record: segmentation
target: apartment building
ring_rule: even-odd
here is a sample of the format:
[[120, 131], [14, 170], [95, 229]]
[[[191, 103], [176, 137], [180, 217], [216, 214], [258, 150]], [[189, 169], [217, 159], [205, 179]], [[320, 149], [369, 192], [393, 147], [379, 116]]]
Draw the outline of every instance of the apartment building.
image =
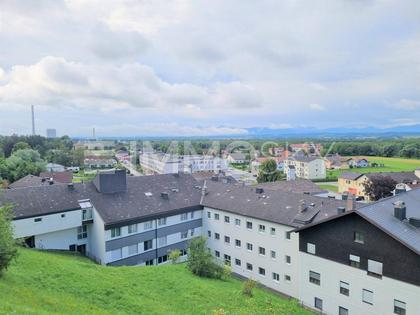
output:
[[290, 180], [295, 176], [298, 178], [311, 179], [322, 179], [326, 178], [326, 168], [324, 159], [320, 157], [312, 156], [295, 156], [284, 160], [284, 172]]
[[356, 314], [378, 315], [389, 314], [418, 314], [420, 310], [420, 190], [416, 189], [360, 208], [298, 229], [299, 236], [300, 264], [300, 300], [306, 305], [327, 314], [337, 314], [341, 315]]

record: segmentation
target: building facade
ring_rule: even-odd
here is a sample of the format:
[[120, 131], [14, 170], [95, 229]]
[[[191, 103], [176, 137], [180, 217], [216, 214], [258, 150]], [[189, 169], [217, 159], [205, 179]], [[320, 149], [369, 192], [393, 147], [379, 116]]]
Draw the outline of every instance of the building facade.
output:
[[295, 169], [294, 173], [297, 178], [310, 179], [322, 179], [326, 178], [326, 172], [325, 161], [320, 157], [301, 156], [292, 157], [284, 160], [284, 172], [287, 176], [287, 174], [291, 173], [289, 169], [292, 167]]

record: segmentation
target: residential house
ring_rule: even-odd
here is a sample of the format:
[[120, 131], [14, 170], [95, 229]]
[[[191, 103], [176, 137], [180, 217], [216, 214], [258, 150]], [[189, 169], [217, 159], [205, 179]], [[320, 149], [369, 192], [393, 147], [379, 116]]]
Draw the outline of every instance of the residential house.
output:
[[227, 160], [229, 163], [233, 163], [238, 164], [248, 163], [249, 161], [247, 158], [245, 153], [239, 152], [233, 152], [228, 155]]
[[45, 181], [62, 183], [66, 184], [68, 183], [72, 183], [73, 179], [73, 172], [69, 171], [64, 171], [60, 172], [42, 172], [40, 173], [41, 181]]
[[286, 175], [290, 173], [289, 169], [293, 166], [295, 170], [295, 174], [297, 178], [311, 179], [322, 179], [326, 178], [326, 172], [325, 163], [324, 159], [320, 157], [308, 156], [296, 156], [288, 158], [284, 162], [284, 171]]
[[15, 188], [32, 187], [47, 185], [49, 184], [49, 181], [47, 181], [41, 177], [30, 174], [8, 185], [8, 188], [13, 189]]
[[63, 172], [65, 171], [65, 167], [62, 165], [54, 163], [48, 163], [46, 167], [47, 172]]
[[84, 159], [84, 164], [85, 168], [94, 169], [99, 169], [114, 168], [117, 163], [116, 159], [110, 158], [91, 157], [89, 158]]
[[251, 162], [251, 167], [254, 172], [258, 172], [259, 170], [259, 168], [263, 162], [270, 160], [274, 160], [275, 161], [277, 166], [277, 170], [282, 171], [283, 171], [284, 167], [284, 158], [280, 157], [281, 156], [277, 156], [275, 157], [259, 157], [255, 159]]
[[342, 165], [342, 157], [338, 154], [330, 154], [325, 157], [325, 163], [326, 169], [340, 169]]

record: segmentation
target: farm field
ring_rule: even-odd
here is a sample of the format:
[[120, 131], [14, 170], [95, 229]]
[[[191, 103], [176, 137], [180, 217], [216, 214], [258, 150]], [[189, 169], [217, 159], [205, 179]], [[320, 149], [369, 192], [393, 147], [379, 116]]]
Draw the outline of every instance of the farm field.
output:
[[340, 170], [327, 170], [327, 180], [332, 180], [337, 179], [339, 175], [343, 172], [371, 173], [374, 172], [394, 172], [409, 171], [413, 171], [420, 167], [420, 160], [418, 159], [391, 158], [386, 157], [366, 157], [370, 163], [384, 164], [384, 167], [376, 167], [360, 168], [356, 168]]
[[43, 252], [27, 249], [20, 249], [18, 258], [0, 280], [0, 314], [102, 314], [113, 314], [182, 315], [214, 314], [215, 310], [223, 309], [226, 315], [250, 315], [254, 314], [287, 315], [308, 315], [313, 313], [300, 307], [297, 301], [286, 299], [256, 287], [253, 297], [245, 297], [242, 293], [242, 281], [232, 277], [226, 280], [203, 279], [193, 275], [187, 269], [185, 264], [141, 267], [107, 267], [98, 265], [83, 257], [61, 253]]

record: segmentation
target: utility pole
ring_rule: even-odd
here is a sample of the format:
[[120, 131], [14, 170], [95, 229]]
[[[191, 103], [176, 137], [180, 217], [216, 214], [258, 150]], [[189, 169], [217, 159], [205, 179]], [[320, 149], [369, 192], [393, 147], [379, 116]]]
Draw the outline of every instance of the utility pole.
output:
[[31, 105], [32, 121], [32, 135], [35, 135], [35, 116], [34, 109], [34, 105]]

